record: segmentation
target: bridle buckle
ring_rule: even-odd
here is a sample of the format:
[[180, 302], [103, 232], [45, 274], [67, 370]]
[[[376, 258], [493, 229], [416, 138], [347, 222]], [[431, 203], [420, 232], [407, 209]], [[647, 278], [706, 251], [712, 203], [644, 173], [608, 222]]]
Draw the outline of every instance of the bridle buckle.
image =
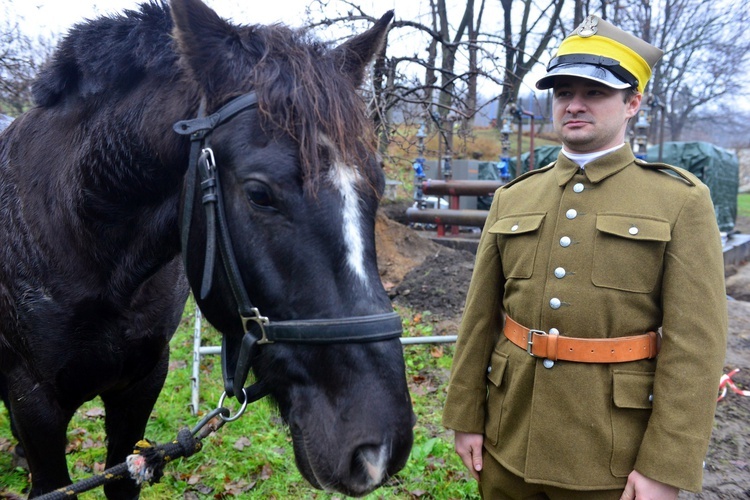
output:
[[244, 331], [249, 332], [252, 325], [251, 323], [255, 323], [260, 327], [261, 333], [261, 337], [257, 342], [257, 344], [270, 344], [274, 342], [268, 338], [266, 328], [270, 321], [269, 321], [268, 317], [262, 316], [257, 308], [254, 307], [250, 310], [253, 316], [247, 316], [240, 314]]

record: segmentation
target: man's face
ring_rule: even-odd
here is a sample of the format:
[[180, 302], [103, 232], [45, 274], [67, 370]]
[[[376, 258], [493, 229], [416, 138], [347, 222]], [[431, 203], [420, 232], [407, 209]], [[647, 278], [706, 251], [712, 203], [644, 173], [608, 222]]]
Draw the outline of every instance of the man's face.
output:
[[637, 94], [629, 98], [624, 102], [622, 90], [614, 89], [584, 78], [568, 77], [558, 77], [555, 83], [553, 92], [553, 118], [554, 128], [568, 151], [574, 153], [589, 153], [609, 149], [623, 143], [628, 120], [637, 113], [642, 96]]

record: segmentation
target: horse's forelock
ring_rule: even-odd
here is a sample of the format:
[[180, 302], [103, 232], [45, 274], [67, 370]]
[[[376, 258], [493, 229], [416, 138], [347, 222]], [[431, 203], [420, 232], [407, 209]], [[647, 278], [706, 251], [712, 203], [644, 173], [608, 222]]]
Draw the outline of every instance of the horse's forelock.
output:
[[263, 54], [251, 70], [251, 84], [258, 95], [259, 107], [264, 121], [270, 130], [288, 134], [298, 143], [300, 150], [299, 155], [306, 187], [315, 191], [322, 171], [329, 167], [322, 159], [319, 153], [322, 148], [330, 149], [340, 162], [362, 170], [366, 177], [370, 177], [366, 170], [374, 150], [372, 127], [367, 117], [364, 102], [349, 78], [341, 73], [327, 47], [309, 38], [305, 31], [291, 29], [281, 25], [257, 27], [254, 33], [262, 38]]

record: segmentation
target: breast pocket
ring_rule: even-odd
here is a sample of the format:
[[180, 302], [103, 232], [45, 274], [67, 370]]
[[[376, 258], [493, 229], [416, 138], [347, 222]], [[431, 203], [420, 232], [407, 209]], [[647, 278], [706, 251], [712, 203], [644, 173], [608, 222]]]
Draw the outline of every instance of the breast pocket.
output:
[[621, 214], [601, 214], [597, 216], [592, 275], [592, 281], [596, 286], [640, 293], [647, 293], [653, 290], [662, 273], [663, 259], [667, 242], [671, 240], [671, 229], [668, 221]]
[[488, 231], [498, 236], [498, 245], [502, 261], [503, 272], [506, 278], [528, 279], [532, 276], [533, 269], [540, 238], [540, 231], [545, 215], [544, 213], [528, 213], [526, 214], [517, 214], [505, 216], [494, 223]]

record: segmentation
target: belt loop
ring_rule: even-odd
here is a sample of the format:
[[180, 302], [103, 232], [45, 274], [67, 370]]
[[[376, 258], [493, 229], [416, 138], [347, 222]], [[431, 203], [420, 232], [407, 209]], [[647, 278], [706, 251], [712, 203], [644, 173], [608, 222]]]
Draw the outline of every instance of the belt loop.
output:
[[649, 339], [649, 359], [653, 359], [658, 355], [660, 348], [660, 336], [654, 331], [647, 332]]
[[549, 334], [547, 337], [547, 349], [546, 358], [555, 362], [558, 358], [558, 352], [557, 348], [559, 335], [557, 334]]

